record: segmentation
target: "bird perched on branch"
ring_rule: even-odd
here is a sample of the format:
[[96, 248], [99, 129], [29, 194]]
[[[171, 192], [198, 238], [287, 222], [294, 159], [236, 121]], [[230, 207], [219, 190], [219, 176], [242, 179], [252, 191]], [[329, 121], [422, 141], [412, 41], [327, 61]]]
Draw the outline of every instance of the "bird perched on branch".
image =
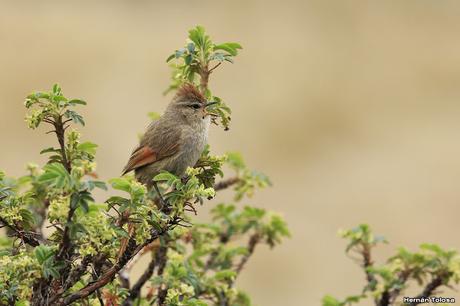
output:
[[207, 142], [208, 132], [210, 124], [210, 117], [205, 108], [217, 102], [208, 102], [201, 92], [192, 84], [187, 83], [180, 87], [177, 93], [168, 106], [164, 114], [160, 118], [149, 125], [138, 146], [133, 152], [127, 164], [123, 170], [123, 175], [134, 170], [136, 179], [147, 186], [148, 190], [153, 186], [161, 198], [161, 195], [156, 184], [153, 179], [160, 171], [165, 170], [178, 176], [182, 176], [188, 167], [193, 167], [200, 157]]
[[[200, 157], [207, 142], [208, 132], [210, 124], [210, 115], [205, 108], [217, 102], [208, 102], [201, 92], [193, 85], [187, 83], [180, 87], [175, 96], [169, 104], [163, 116], [149, 125], [138, 146], [132, 153], [130, 158], [121, 175], [134, 171], [136, 179], [145, 185], [149, 191], [154, 187], [161, 202], [161, 209], [167, 209], [168, 205], [164, 200], [156, 183], [153, 178], [163, 170], [170, 172], [178, 176], [182, 176], [188, 167], [193, 167]], [[121, 226], [128, 221], [128, 235], [132, 236], [134, 229], [134, 224], [129, 221], [129, 212], [125, 211], [121, 217], [119, 225]], [[121, 243], [118, 257], [124, 253], [128, 243], [128, 238], [124, 238]]]

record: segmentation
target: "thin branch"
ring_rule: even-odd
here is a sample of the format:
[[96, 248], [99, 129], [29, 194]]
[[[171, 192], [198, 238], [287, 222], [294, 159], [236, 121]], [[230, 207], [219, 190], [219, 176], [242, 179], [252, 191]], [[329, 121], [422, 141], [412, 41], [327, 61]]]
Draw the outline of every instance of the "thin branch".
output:
[[260, 239], [260, 235], [257, 233], [256, 233], [252, 235], [251, 236], [248, 243], [247, 250], [248, 248], [248, 253], [242, 257], [240, 262], [237, 266], [235, 272], [236, 270], [237, 277], [243, 269], [245, 265], [253, 253], [254, 253], [256, 245], [259, 243]]
[[[366, 288], [372, 289], [373, 287], [374, 289], [377, 284], [377, 280], [374, 275], [374, 274], [369, 271], [369, 270], [373, 265], [373, 263], [371, 255], [371, 245], [364, 243], [362, 245], [362, 249], [360, 253], [362, 255], [363, 261], [363, 267], [366, 277], [366, 279], [368, 284]], [[378, 306], [388, 305], [385, 303], [389, 303], [390, 297], [388, 292], [384, 291], [380, 300], [379, 301], [376, 297], [374, 300], [375, 304]]]
[[217, 191], [225, 189], [230, 187], [233, 185], [237, 184], [240, 180], [241, 179], [237, 177], [233, 177], [225, 180], [223, 180], [215, 184], [214, 185], [214, 190]]
[[50, 119], [46, 118], [42, 120], [44, 121], [42, 122], [45, 122], [53, 125], [56, 123]]
[[138, 280], [130, 290], [130, 294], [123, 303], [122, 306], [128, 306], [132, 305], [132, 302], [138, 298], [140, 294], [141, 290], [144, 285], [152, 276], [154, 272], [155, 267], [160, 263], [164, 261], [164, 257], [166, 256], [167, 248], [165, 247], [160, 247], [156, 252], [154, 257], [151, 260], [147, 268]]
[[[158, 270], [157, 274], [158, 276], [162, 276], [168, 260], [167, 256], [167, 246], [160, 246], [160, 249], [163, 249], [160, 254], [158, 258]], [[161, 284], [158, 293], [158, 304], [159, 306], [163, 306], [165, 305], [165, 301], [169, 288], [165, 285], [162, 289]]]
[[[425, 287], [422, 292], [422, 293], [415, 297], [415, 299], [419, 299], [430, 296], [434, 293], [436, 289], [442, 285], [446, 276], [446, 274], [441, 274], [431, 280]], [[408, 305], [413, 306], [421, 304], [422, 303], [414, 302]]]
[[221, 62], [220, 62], [215, 65], [215, 66], [210, 69], [209, 68], [209, 73], [211, 73], [218, 67], [223, 63]]
[[151, 231], [151, 237], [141, 245], [137, 245], [134, 238], [131, 238], [128, 243], [128, 245], [124, 253], [114, 265], [103, 273], [95, 282], [90, 283], [78, 291], [67, 296], [59, 299], [54, 305], [61, 306], [68, 305], [80, 299], [85, 298], [93, 293], [98, 289], [104, 286], [115, 278], [116, 274], [139, 252], [147, 245], [153, 241], [166, 233], [175, 222], [175, 220], [173, 220], [164, 228], [160, 231], [153, 229]]
[[386, 302], [383, 298], [383, 294], [379, 305], [382, 306], [390, 305], [395, 302], [396, 298], [398, 297], [401, 292], [403, 288], [403, 286], [408, 280], [413, 270], [411, 269], [406, 269], [401, 272], [398, 278], [398, 283], [401, 285], [392, 291], [387, 294], [388, 298]]
[[[64, 124], [60, 115], [54, 124], [55, 129], [57, 138], [60, 146], [60, 152], [62, 159], [62, 163], [65, 168], [70, 175], [71, 171], [71, 163], [67, 156], [65, 145], [65, 133]], [[60, 244], [58, 253], [56, 257], [57, 260], [60, 260], [68, 256], [68, 252], [70, 247], [70, 230], [69, 225], [71, 224], [74, 213], [76, 208], [70, 207], [67, 216], [67, 221], [65, 226], [62, 240]]]
[[4, 226], [8, 227], [14, 234], [14, 236], [18, 237], [21, 241], [34, 247], [40, 245], [40, 241], [33, 236], [38, 234], [31, 232], [23, 231], [22, 229], [14, 227], [14, 226], [10, 224], [2, 217], [0, 217], [0, 222], [4, 224]]

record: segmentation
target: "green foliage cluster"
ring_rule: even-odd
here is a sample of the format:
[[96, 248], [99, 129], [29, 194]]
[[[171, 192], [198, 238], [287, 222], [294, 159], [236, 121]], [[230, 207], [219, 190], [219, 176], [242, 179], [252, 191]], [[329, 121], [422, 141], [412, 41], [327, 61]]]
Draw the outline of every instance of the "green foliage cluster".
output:
[[[249, 206], [240, 209], [234, 204], [213, 204], [211, 223], [196, 223], [197, 205], [213, 199], [216, 193], [228, 188], [234, 188], [236, 202], [252, 195], [255, 189], [271, 185], [267, 177], [248, 169], [240, 155], [233, 153], [217, 156], [211, 154], [208, 146], [195, 167], [187, 169], [187, 178], [180, 178], [168, 172], [162, 172], [152, 179], [158, 182], [164, 199], [168, 202], [167, 209], [161, 205], [157, 195], [130, 176], [114, 178], [105, 182], [97, 179], [95, 157], [97, 145], [88, 141], [82, 141], [80, 133], [71, 124], [85, 125], [85, 120], [74, 108], [87, 104], [83, 100], [66, 98], [57, 84], [48, 92], [37, 92], [26, 97], [25, 105], [29, 112], [25, 120], [32, 130], [46, 124], [57, 137], [57, 146], [44, 149], [40, 153], [49, 155], [48, 162], [42, 166], [31, 164], [27, 166], [27, 174], [17, 179], [10, 178], [0, 171], [0, 225], [7, 232], [7, 237], [0, 237], [0, 305], [245, 305], [251, 305], [250, 298], [235, 287], [235, 280], [258, 245], [263, 244], [273, 247], [290, 235], [286, 225], [279, 215]], [[241, 47], [234, 43], [215, 45], [200, 26], [189, 32], [187, 48], [176, 51], [171, 58], [183, 62], [174, 67], [175, 75], [171, 91], [185, 82], [193, 82], [210, 98], [220, 101], [212, 111], [224, 126], [228, 126], [230, 109], [211, 93], [208, 87], [208, 75], [223, 61], [231, 61]], [[130, 271], [141, 256], [151, 256], [151, 262], [137, 281], [130, 279]], [[105, 201], [98, 201], [94, 195], [95, 190], [108, 191], [112, 192]], [[235, 174], [226, 179], [223, 168], [226, 164]], [[147, 288], [147, 295], [141, 294], [141, 288]], [[217, 62], [216, 66], [209, 68], [212, 62]], [[45, 235], [44, 226], [50, 229]]]
[[383, 236], [374, 235], [368, 225], [362, 224], [352, 229], [340, 231], [339, 235], [349, 241], [345, 251], [359, 262], [364, 271], [367, 282], [360, 294], [347, 297], [343, 300], [339, 300], [329, 295], [325, 296], [322, 302], [322, 306], [344, 306], [353, 305], [363, 300], [372, 299], [377, 306], [394, 305], [408, 305], [403, 302], [404, 293], [409, 289], [420, 288], [420, 293], [413, 297], [429, 297], [443, 287], [451, 287], [460, 282], [460, 256], [456, 250], [446, 250], [435, 244], [422, 243], [418, 251], [412, 252], [402, 247], [383, 264], [377, 265], [373, 262], [371, 252], [377, 245], [388, 242]]
[[200, 87], [206, 98], [217, 103], [208, 108], [208, 112], [213, 115], [213, 119], [215, 123], [219, 122], [227, 130], [229, 126], [231, 118], [231, 109], [218, 97], [213, 95], [208, 86], [209, 75], [224, 62], [233, 63], [233, 58], [238, 55], [238, 50], [242, 48], [240, 44], [234, 42], [230, 42], [219, 44], [215, 44], [205, 32], [204, 27], [198, 26], [189, 31], [188, 40], [185, 47], [177, 50], [167, 58], [167, 62], [171, 62], [172, 74], [172, 83], [166, 91], [167, 93], [178, 88], [185, 82], [193, 83], [198, 87]]

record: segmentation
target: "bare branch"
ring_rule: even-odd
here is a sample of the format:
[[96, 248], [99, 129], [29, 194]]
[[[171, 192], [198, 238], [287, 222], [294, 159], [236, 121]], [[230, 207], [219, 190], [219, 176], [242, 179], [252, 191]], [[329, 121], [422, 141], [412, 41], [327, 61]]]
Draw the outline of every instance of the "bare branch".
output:
[[243, 269], [245, 265], [253, 253], [254, 253], [256, 245], [259, 243], [260, 239], [260, 235], [257, 233], [256, 233], [252, 235], [251, 236], [248, 243], [247, 250], [248, 248], [248, 253], [242, 257], [241, 261], [240, 262], [237, 266], [235, 272], [236, 270], [237, 276], [238, 276]]
[[236, 184], [240, 181], [240, 178], [236, 177], [234, 177], [224, 180], [221, 181], [215, 184], [213, 188], [216, 191], [222, 190], [230, 187]]
[[215, 66], [210, 69], [209, 68], [209, 73], [211, 73], [218, 67], [223, 63], [221, 62], [220, 62], [215, 65]]

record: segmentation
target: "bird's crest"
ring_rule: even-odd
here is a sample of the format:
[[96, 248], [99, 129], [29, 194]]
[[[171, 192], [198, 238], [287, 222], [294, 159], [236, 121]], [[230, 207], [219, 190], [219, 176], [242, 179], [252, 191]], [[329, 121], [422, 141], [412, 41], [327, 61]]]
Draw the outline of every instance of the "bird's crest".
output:
[[203, 103], [206, 103], [206, 99], [204, 96], [193, 84], [189, 83], [184, 83], [178, 90], [175, 97], [175, 100], [194, 100], [199, 101]]

